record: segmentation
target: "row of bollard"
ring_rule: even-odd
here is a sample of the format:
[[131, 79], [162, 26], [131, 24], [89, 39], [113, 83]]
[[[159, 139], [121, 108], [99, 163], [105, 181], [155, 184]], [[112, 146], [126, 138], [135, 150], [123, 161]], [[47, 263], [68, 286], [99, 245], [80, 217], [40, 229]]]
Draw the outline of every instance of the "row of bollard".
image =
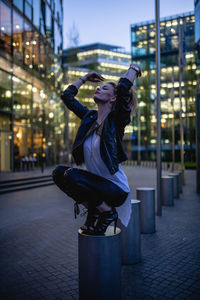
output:
[[[155, 189], [148, 187], [141, 187], [136, 189], [136, 200], [131, 200], [132, 214], [128, 227], [124, 227], [121, 223], [119, 223], [115, 234], [113, 233], [114, 227], [109, 226], [104, 236], [97, 236], [82, 234], [82, 232], [79, 228], [78, 234], [79, 252], [78, 256], [79, 260], [79, 300], [103, 300], [121, 300], [121, 265], [132, 265], [141, 262], [141, 234], [153, 234], [156, 230], [155, 203]], [[163, 176], [161, 181], [162, 187], [161, 189], [162, 193], [162, 205], [170, 206], [174, 205], [174, 199], [179, 198], [179, 193], [182, 193], [182, 187], [184, 184], [184, 170], [180, 170], [174, 173], [170, 173], [166, 176]]]
[[[123, 161], [123, 165], [134, 166], [139, 166], [152, 168], [156, 168], [156, 161], [140, 161], [140, 162], [132, 160], [128, 160], [124, 162]], [[167, 171], [170, 167], [171, 169], [171, 163], [168, 169], [168, 163], [166, 162], [162, 162], [162, 169]], [[178, 166], [180, 165], [176, 164], [176, 168], [180, 167]]]

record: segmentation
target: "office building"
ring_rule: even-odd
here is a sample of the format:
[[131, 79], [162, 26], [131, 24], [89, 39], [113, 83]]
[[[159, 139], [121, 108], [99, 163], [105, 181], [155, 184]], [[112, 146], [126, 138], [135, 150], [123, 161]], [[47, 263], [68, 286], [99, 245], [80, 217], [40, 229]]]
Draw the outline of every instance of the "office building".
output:
[[[182, 110], [181, 116], [183, 120], [184, 134], [184, 161], [195, 161], [195, 88], [197, 84], [196, 77], [200, 71], [196, 68], [194, 34], [195, 18], [192, 12], [161, 18], [160, 27], [161, 73], [160, 79], [161, 83], [160, 95], [161, 100], [162, 154], [162, 160], [167, 161], [172, 161], [172, 130], [173, 118], [175, 118], [175, 153], [176, 161], [180, 161], [180, 111]], [[156, 147], [157, 129], [156, 106], [156, 91], [155, 78], [156, 74], [155, 55], [155, 21], [148, 21], [131, 25], [131, 49], [132, 61], [140, 64], [143, 70], [143, 76], [138, 81], [138, 90], [139, 106], [137, 118], [134, 119], [133, 144], [133, 158], [137, 159], [139, 146], [141, 150], [141, 159], [146, 160], [156, 160]], [[141, 134], [140, 145], [138, 141], [138, 134]]]
[[198, 74], [197, 75], [197, 86], [195, 94], [196, 98], [196, 192], [200, 194], [200, 0], [196, 0], [194, 1], [195, 7], [195, 37], [196, 55], [196, 62]]
[[195, 43], [197, 48], [198, 54], [198, 59], [200, 59], [200, 0], [195, 0]]
[[61, 66], [62, 46], [62, 33], [63, 11], [62, 0], [39, 0], [35, 1], [31, 0], [14, 0], [12, 1], [0, 0], [0, 171], [6, 171], [19, 170], [21, 159], [25, 157], [34, 157], [39, 161], [42, 156], [48, 166], [61, 160], [62, 152], [64, 148], [64, 142], [63, 137], [64, 133], [65, 121], [64, 110], [60, 100], [60, 95], [62, 87], [62, 78], [63, 74]]

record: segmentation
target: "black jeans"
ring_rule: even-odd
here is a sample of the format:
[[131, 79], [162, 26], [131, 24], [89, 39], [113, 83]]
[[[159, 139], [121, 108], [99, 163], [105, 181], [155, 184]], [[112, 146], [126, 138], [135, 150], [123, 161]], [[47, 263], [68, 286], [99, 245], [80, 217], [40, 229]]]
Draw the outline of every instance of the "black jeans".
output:
[[103, 202], [105, 202], [112, 207], [116, 207], [122, 205], [126, 199], [128, 193], [124, 191], [118, 186], [112, 182], [102, 177], [82, 169], [74, 168], [68, 171], [66, 175], [63, 173], [71, 167], [60, 165], [54, 169], [52, 175], [53, 179], [57, 186], [65, 193], [69, 196], [73, 198], [77, 203], [87, 202], [89, 207], [95, 207], [99, 205]]

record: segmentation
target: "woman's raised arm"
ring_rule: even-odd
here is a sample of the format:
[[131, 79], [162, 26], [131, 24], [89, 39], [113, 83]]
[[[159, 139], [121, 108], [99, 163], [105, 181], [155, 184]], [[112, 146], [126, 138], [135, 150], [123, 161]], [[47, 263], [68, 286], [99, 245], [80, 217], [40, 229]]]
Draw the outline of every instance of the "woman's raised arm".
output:
[[103, 81], [104, 79], [101, 75], [95, 72], [91, 72], [82, 77], [72, 84], [62, 93], [61, 98], [66, 106], [67, 106], [67, 108], [74, 112], [78, 117], [82, 119], [87, 112], [88, 112], [88, 108], [87, 107], [82, 105], [75, 97], [78, 92], [78, 90], [81, 86], [81, 85], [85, 83], [86, 81], [95, 82]]
[[116, 123], [118, 126], [118, 128], [122, 133], [123, 134], [125, 126], [129, 124], [130, 122], [131, 107], [130, 106], [130, 90], [132, 86], [134, 81], [137, 77], [141, 76], [141, 71], [140, 67], [136, 64], [131, 64], [129, 68], [125, 73], [126, 74], [122, 75], [119, 81], [117, 88], [117, 96], [115, 108], [115, 117]]

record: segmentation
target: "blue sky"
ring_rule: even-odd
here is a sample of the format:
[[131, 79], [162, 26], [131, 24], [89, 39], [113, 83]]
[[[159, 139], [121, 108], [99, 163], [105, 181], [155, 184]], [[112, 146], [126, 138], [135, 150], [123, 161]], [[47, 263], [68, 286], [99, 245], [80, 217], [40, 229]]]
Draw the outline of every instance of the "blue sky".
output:
[[[80, 36], [80, 40], [79, 45], [84, 45], [90, 43], [101, 42], [125, 47], [126, 51], [130, 51], [130, 24], [155, 19], [155, 8], [154, 10], [155, 0], [76, 0], [73, 1], [69, 0], [63, 0], [64, 6], [64, 20], [63, 24], [64, 48], [69, 47], [69, 41], [67, 37], [69, 30], [72, 26], [73, 22], [75, 24]], [[160, 0], [160, 11], [161, 17], [164, 17], [194, 10], [194, 0]]]

